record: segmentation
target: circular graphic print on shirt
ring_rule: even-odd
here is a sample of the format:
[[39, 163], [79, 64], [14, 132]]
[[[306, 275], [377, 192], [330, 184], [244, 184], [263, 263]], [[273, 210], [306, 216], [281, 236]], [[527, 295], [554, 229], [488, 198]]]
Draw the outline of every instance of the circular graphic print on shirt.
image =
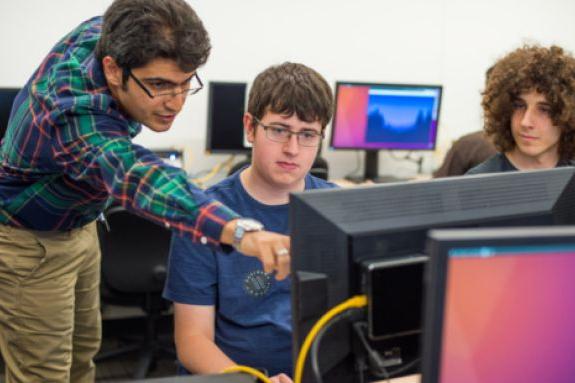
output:
[[245, 278], [243, 286], [247, 294], [254, 297], [261, 297], [265, 295], [270, 290], [271, 284], [271, 275], [266, 273], [262, 270], [254, 270], [256, 271], [249, 272]]

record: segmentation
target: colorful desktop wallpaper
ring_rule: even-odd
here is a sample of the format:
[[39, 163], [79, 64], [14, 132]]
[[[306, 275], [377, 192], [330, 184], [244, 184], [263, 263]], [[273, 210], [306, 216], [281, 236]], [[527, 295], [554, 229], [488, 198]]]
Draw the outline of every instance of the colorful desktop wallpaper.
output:
[[338, 148], [377, 149], [434, 149], [437, 126], [439, 96], [439, 91], [432, 88], [387, 87], [379, 86], [339, 84], [338, 88], [337, 101], [337, 107], [333, 132], [332, 146]]
[[365, 134], [367, 126], [367, 112], [369, 97], [369, 86], [341, 86], [338, 88], [337, 101], [337, 106], [333, 130], [332, 147], [357, 148], [361, 148], [365, 147]]
[[507, 250], [496, 248], [488, 257], [485, 253], [449, 256], [439, 382], [444, 383], [509, 383], [514, 382], [529, 383], [542, 382], [565, 383], [575, 381], [575, 261], [575, 248], [557, 249], [540, 248], [535, 252], [524, 249]]

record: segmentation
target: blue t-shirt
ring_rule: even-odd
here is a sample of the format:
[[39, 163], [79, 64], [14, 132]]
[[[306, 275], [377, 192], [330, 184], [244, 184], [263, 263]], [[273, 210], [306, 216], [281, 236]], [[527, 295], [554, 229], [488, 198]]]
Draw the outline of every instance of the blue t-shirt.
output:
[[[174, 235], [172, 241], [167, 282], [164, 292], [164, 297], [178, 303], [197, 305], [216, 305], [215, 343], [222, 349], [225, 354], [237, 363], [254, 367], [267, 369], [271, 376], [281, 373], [292, 374], [291, 338], [291, 325], [290, 278], [278, 282], [274, 276], [264, 273], [260, 262], [257, 258], [245, 256], [235, 251], [229, 254], [214, 251], [204, 246], [193, 244], [191, 240]], [[233, 209], [242, 216], [255, 219], [263, 223], [267, 231], [288, 234], [288, 205], [265, 205], [252, 198], [242, 186], [238, 172], [207, 190], [208, 194]], [[305, 181], [305, 189], [333, 188], [335, 185], [307, 174]]]

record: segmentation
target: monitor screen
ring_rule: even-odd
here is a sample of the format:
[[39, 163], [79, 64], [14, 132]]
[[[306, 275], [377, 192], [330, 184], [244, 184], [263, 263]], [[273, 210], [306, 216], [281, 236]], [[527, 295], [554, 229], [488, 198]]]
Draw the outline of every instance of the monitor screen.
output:
[[208, 119], [206, 141], [206, 151], [213, 153], [248, 153], [251, 149], [247, 146], [244, 139], [243, 122], [243, 117], [245, 109], [247, 83], [223, 82], [209, 82], [209, 88]]
[[429, 296], [425, 343], [424, 383], [478, 383], [483, 382], [500, 383], [513, 382], [532, 383], [544, 381], [559, 383], [572, 382], [575, 371], [575, 280], [572, 272], [575, 268], [575, 227], [556, 228], [532, 228], [497, 230], [453, 230], [435, 231], [430, 234], [431, 259]]
[[[425, 251], [427, 231], [432, 228], [537, 225], [541, 226], [575, 224], [575, 168], [566, 167], [548, 170], [502, 173], [380, 185], [347, 189], [312, 191], [292, 194], [290, 201], [290, 230], [292, 242], [292, 308], [294, 356], [312, 326], [326, 310], [342, 302], [349, 297], [366, 291], [362, 269], [364, 263], [371, 260], [421, 256]], [[401, 368], [419, 357], [420, 334], [391, 338], [387, 337], [375, 346], [384, 355], [391, 355], [389, 371]], [[328, 334], [321, 343], [326, 346], [320, 355], [320, 364], [326, 373], [353, 353], [351, 344], [341, 340], [352, 338], [349, 334]]]
[[174, 149], [154, 149], [153, 152], [166, 163], [174, 167], [180, 168], [184, 168], [184, 153], [182, 150]]
[[7, 128], [8, 122], [10, 115], [13, 102], [16, 96], [20, 89], [18, 88], [0, 88], [0, 141], [4, 135]]
[[435, 147], [442, 91], [442, 87], [437, 85], [420, 85], [374, 84], [347, 82], [337, 82], [336, 87], [336, 106], [332, 128], [331, 147], [337, 149], [354, 149], [377, 150], [383, 149], [398, 150], [433, 150]]

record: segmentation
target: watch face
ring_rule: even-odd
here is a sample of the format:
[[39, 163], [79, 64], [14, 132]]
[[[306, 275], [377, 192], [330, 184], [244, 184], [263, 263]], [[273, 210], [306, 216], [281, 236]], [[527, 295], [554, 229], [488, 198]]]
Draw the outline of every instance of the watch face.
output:
[[263, 224], [255, 220], [251, 219], [238, 219], [235, 230], [233, 236], [233, 246], [237, 250], [245, 233], [263, 230]]
[[246, 231], [250, 232], [253, 231], [258, 231], [263, 229], [263, 225], [259, 222], [255, 220], [251, 219], [239, 219], [237, 225], [239, 226]]

